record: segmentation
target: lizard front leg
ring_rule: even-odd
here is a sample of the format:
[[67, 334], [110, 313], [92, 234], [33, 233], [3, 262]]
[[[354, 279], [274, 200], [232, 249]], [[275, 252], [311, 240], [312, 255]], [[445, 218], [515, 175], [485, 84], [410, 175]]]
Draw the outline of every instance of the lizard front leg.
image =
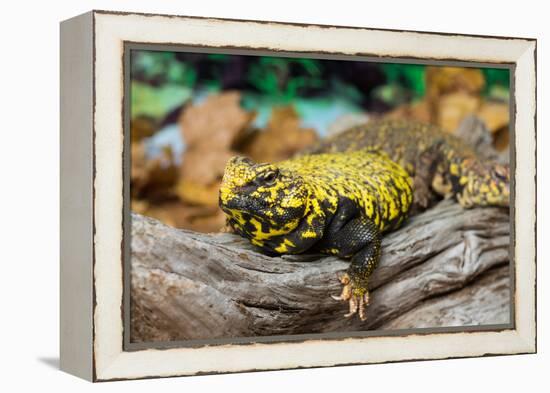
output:
[[344, 286], [339, 296], [332, 296], [335, 300], [348, 301], [349, 305], [349, 312], [345, 316], [350, 317], [358, 313], [361, 320], [366, 320], [365, 306], [369, 304], [368, 280], [374, 269], [377, 265], [380, 258], [381, 246], [381, 237], [380, 232], [376, 225], [369, 219], [362, 215], [350, 220], [325, 246], [331, 247], [335, 254], [342, 257], [347, 257], [351, 256], [351, 263], [346, 273], [339, 280]]

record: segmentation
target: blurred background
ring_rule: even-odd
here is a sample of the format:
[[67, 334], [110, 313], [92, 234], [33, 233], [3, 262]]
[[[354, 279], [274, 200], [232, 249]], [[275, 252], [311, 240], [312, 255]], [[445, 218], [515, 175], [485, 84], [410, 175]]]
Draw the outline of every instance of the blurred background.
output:
[[279, 57], [132, 50], [130, 75], [131, 161], [131, 211], [157, 218], [170, 226], [204, 232], [215, 232], [224, 227], [224, 215], [218, 207], [218, 190], [226, 161], [234, 155], [246, 155], [259, 162], [274, 162], [287, 158], [321, 138], [373, 119], [385, 117], [414, 119], [439, 125], [446, 132], [453, 133], [463, 119], [472, 115], [482, 119], [490, 133], [493, 145], [498, 151], [506, 152], [509, 144], [509, 122], [510, 76], [508, 70], [488, 68], [468, 68]]

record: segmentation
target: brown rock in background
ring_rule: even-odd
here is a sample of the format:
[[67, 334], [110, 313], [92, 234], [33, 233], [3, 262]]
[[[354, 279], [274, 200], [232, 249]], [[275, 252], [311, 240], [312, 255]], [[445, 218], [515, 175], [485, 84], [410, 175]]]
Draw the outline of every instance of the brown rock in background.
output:
[[232, 150], [238, 139], [248, 132], [256, 113], [244, 111], [240, 106], [240, 94], [236, 92], [229, 92], [210, 96], [201, 104], [188, 107], [183, 110], [179, 121], [186, 146], [180, 170], [180, 178], [175, 191], [183, 202], [196, 205], [217, 206], [218, 188], [227, 160], [238, 153]]
[[429, 100], [436, 98], [449, 93], [460, 91], [475, 95], [479, 94], [483, 89], [485, 85], [485, 80], [483, 74], [480, 69], [474, 68], [435, 66], [428, 66], [426, 69], [426, 94]]
[[480, 98], [480, 94], [486, 84], [482, 72], [478, 69], [472, 68], [450, 67], [426, 67], [426, 100], [430, 108], [431, 116], [431, 122], [438, 124], [444, 129], [449, 132], [453, 132], [466, 116], [476, 112], [481, 103]]
[[481, 103], [481, 99], [479, 96], [470, 94], [462, 91], [455, 92], [440, 96], [436, 104], [436, 123], [444, 130], [448, 132], [454, 132], [464, 118], [473, 113], [476, 113]]
[[220, 181], [227, 161], [233, 156], [239, 154], [232, 150], [209, 150], [206, 146], [198, 148], [193, 148], [186, 150], [183, 156], [180, 173], [181, 175], [180, 181], [188, 181], [205, 185], [209, 185]]
[[509, 145], [509, 126], [510, 118], [509, 105], [508, 101], [489, 100], [482, 94], [485, 87], [484, 76], [480, 69], [470, 68], [432, 66], [434, 67], [426, 67], [426, 95], [422, 100], [399, 106], [386, 115], [386, 117], [412, 119], [436, 124], [448, 132], [456, 132], [460, 124], [468, 117], [474, 115], [482, 120], [492, 135], [492, 144], [499, 151], [505, 152]]
[[247, 112], [240, 107], [240, 93], [235, 91], [232, 91], [210, 96], [201, 104], [193, 105], [183, 110], [180, 117], [179, 122], [184, 140], [187, 146], [187, 150], [200, 150], [204, 149], [213, 150], [229, 150], [242, 133], [246, 132], [250, 124], [253, 120], [255, 116], [255, 112]]
[[162, 152], [162, 156], [152, 159], [146, 158], [145, 146], [143, 141], [131, 143], [131, 172], [130, 176], [132, 197], [144, 199], [154, 199], [158, 200], [168, 198], [173, 194], [172, 189], [178, 176], [178, 169], [174, 162], [172, 150], [170, 147], [165, 147]]
[[176, 190], [179, 197], [184, 201], [191, 204], [215, 207], [218, 207], [218, 201], [219, 181], [217, 180], [208, 184], [184, 179], [179, 181]]
[[508, 103], [495, 101], [485, 101], [478, 110], [477, 114], [484, 122], [490, 132], [494, 133], [503, 128], [508, 126], [510, 119], [510, 112]]
[[292, 106], [286, 106], [273, 109], [270, 120], [265, 130], [256, 133], [246, 142], [242, 148], [242, 152], [256, 161], [261, 162], [276, 162], [287, 158], [293, 155], [297, 152], [314, 143], [318, 138], [317, 134], [314, 129], [308, 128], [301, 128], [300, 119], [298, 115]]

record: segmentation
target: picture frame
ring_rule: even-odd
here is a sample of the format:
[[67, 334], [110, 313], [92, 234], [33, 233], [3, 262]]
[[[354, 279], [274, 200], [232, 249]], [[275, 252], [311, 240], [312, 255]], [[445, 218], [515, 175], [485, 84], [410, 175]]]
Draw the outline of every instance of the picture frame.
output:
[[[316, 25], [99, 11], [92, 11], [61, 23], [61, 177], [60, 354], [62, 370], [91, 381], [100, 381], [268, 370], [529, 353], [536, 353], [536, 42], [532, 39]], [[130, 251], [125, 238], [129, 232], [128, 135], [129, 114], [126, 105], [129, 49], [146, 46], [159, 46], [229, 53], [272, 53], [333, 58], [365, 58], [371, 61], [414, 62], [434, 64], [489, 64], [510, 69], [512, 92], [511, 172], [513, 176], [511, 199], [512, 318], [509, 325], [470, 329], [463, 328], [426, 332], [418, 331], [355, 335], [317, 336], [299, 339], [222, 341], [211, 344], [207, 340], [194, 345], [134, 345], [129, 342], [128, 327], [129, 297], [127, 265]]]

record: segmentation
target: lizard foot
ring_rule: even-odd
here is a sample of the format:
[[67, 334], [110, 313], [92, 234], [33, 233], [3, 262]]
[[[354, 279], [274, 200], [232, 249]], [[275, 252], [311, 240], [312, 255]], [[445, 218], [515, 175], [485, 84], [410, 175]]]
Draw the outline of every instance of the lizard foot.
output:
[[344, 286], [340, 295], [339, 296], [331, 295], [334, 300], [341, 301], [348, 301], [349, 305], [349, 312], [344, 315], [347, 319], [358, 313], [361, 320], [365, 322], [366, 318], [365, 308], [369, 303], [369, 292], [359, 288], [355, 288], [349, 275], [346, 273], [339, 277], [339, 280]]

